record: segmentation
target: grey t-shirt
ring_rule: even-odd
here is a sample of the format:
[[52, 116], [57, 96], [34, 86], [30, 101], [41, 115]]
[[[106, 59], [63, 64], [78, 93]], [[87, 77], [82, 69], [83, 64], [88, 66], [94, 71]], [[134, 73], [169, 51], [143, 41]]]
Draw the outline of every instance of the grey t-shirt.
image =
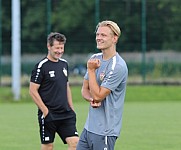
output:
[[[92, 108], [90, 105], [88, 116], [85, 125], [85, 129], [89, 131], [90, 132], [100, 135], [109, 136], [119, 136], [122, 124], [122, 117], [124, 101], [126, 89], [126, 84], [128, 73], [128, 71], [127, 66], [125, 62], [118, 53], [113, 57], [110, 59], [105, 61], [102, 57], [102, 53], [97, 53], [99, 54], [95, 54], [91, 57], [93, 57], [101, 60], [101, 66], [97, 69], [96, 70], [96, 75], [97, 83], [101, 86], [111, 90], [111, 93], [101, 102], [101, 106], [98, 108]], [[88, 73], [86, 73], [84, 77], [84, 79], [88, 80]]]

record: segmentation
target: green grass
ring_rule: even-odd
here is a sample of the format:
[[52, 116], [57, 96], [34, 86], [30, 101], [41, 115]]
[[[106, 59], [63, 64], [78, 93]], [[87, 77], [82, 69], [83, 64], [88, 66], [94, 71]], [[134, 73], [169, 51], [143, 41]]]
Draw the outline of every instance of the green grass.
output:
[[[157, 86], [153, 85], [147, 86], [146, 85], [140, 86], [134, 86], [128, 85], [127, 88], [126, 96], [125, 101], [131, 102], [131, 101], [135, 102], [136, 101], [141, 101], [145, 102], [152, 101], [181, 101], [181, 86]], [[13, 102], [12, 99], [13, 99], [13, 95], [11, 91], [11, 88], [7, 87], [0, 87], [0, 102]], [[83, 100], [81, 96], [81, 87], [79, 86], [71, 86], [74, 103], [75, 102], [82, 102]], [[28, 87], [23, 87], [21, 91], [21, 98], [20, 102], [30, 102], [32, 101], [29, 95], [28, 91]]]
[[180, 131], [181, 123], [180, 115], [181, 113], [181, 102], [152, 102], [148, 103], [140, 102], [134, 102], [136, 103], [130, 102], [132, 103], [127, 103], [125, 104], [122, 133], [121, 139], [119, 139], [120, 144], [120, 148], [118, 145], [119, 145], [117, 142], [117, 148], [116, 150], [122, 149], [127, 150], [179, 150], [181, 147], [180, 137], [181, 135], [181, 129]]
[[145, 102], [152, 101], [181, 101], [181, 86], [169, 86], [159, 85], [161, 86], [152, 85], [148, 86], [145, 85], [141, 86], [127, 86], [126, 99], [126, 101], [141, 101]]
[[[180, 126], [181, 128], [181, 121], [180, 117], [181, 111], [181, 102], [152, 102], [148, 103], [140, 102], [126, 102], [125, 104], [123, 118], [123, 125], [121, 135], [117, 140], [115, 150], [153, 150], [179, 150], [181, 147], [180, 139], [181, 133]], [[37, 107], [32, 103], [8, 103], [0, 105], [0, 118], [1, 122], [0, 127], [0, 149], [5, 150], [35, 150], [40, 148], [37, 119], [36, 115]], [[88, 103], [81, 102], [83, 103], [75, 103], [75, 108], [77, 115], [77, 127], [80, 134], [82, 130], [85, 122], [87, 114], [88, 108]], [[55, 150], [61, 149], [62, 150], [66, 150], [68, 145], [64, 145], [56, 136], [55, 145]]]
[[[181, 121], [180, 117], [181, 111], [181, 86], [128, 86], [127, 89], [126, 99], [124, 108], [123, 119], [123, 124], [122, 128], [121, 135], [117, 140], [115, 150], [177, 150], [181, 149], [181, 141], [180, 143], [181, 131], [180, 129], [181, 125]], [[37, 108], [29, 96], [27, 87], [22, 89], [21, 100], [18, 102], [14, 102], [12, 99], [11, 89], [2, 87], [0, 89], [0, 150], [25, 150], [33, 150], [40, 149], [40, 142], [38, 130], [37, 113]], [[83, 100], [80, 93], [80, 87], [72, 87], [72, 92], [74, 100], [74, 104], [75, 110], [77, 114], [77, 127], [80, 135], [82, 130], [87, 116], [88, 108], [88, 103]], [[55, 150], [61, 149], [62, 150], [67, 150], [67, 145], [64, 145], [60, 139], [56, 136], [55, 145]]]

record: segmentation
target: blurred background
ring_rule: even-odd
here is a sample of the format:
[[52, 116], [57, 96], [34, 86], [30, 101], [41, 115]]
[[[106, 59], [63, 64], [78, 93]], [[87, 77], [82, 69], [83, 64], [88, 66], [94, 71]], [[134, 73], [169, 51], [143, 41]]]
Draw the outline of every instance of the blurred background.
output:
[[[95, 42], [95, 27], [99, 21], [106, 20], [113, 20], [121, 27], [122, 34], [117, 45], [117, 50], [127, 63], [129, 71], [129, 75], [128, 84], [181, 84], [181, 18], [181, 0], [95, 0], [25, 0], [19, 0], [20, 12], [20, 18], [16, 18], [15, 21], [20, 20], [20, 57], [21, 85], [28, 85], [31, 71], [37, 61], [38, 61], [47, 54], [46, 41], [47, 35], [51, 32], [60, 32], [66, 35], [67, 41], [65, 48], [65, 53], [63, 57], [69, 62], [70, 70], [70, 77], [72, 77], [72, 84], [79, 84], [78, 76], [81, 84], [82, 78], [86, 70], [86, 63], [91, 54], [97, 52]], [[0, 0], [0, 86], [9, 86], [12, 82], [12, 54], [14, 50], [12, 47], [12, 31], [13, 27], [12, 22], [12, 4], [14, 0]]]

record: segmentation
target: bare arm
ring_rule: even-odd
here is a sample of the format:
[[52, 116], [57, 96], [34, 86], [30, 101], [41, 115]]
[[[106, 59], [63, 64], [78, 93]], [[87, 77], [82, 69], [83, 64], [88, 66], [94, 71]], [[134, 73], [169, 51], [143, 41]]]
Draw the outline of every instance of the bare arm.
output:
[[95, 70], [100, 67], [100, 61], [97, 59], [90, 59], [87, 63], [88, 72], [89, 76], [89, 84], [90, 92], [95, 102], [100, 102], [105, 99], [106, 96], [109, 95], [111, 91], [109, 89], [99, 86], [96, 80], [96, 75]]
[[67, 93], [68, 103], [72, 110], [74, 110], [72, 98], [72, 95], [70, 87], [69, 82], [67, 82]]
[[43, 102], [38, 92], [38, 90], [40, 86], [39, 84], [36, 84], [32, 82], [30, 82], [29, 91], [29, 93], [35, 103], [38, 107], [43, 113], [43, 114], [45, 118], [48, 113], [48, 109]]
[[94, 108], [99, 108], [97, 107], [101, 106], [101, 102], [95, 102], [91, 95], [89, 87], [89, 81], [84, 79], [82, 89], [81, 91], [83, 98], [89, 102], [90, 102], [90, 105]]
[[89, 88], [89, 84], [88, 80], [83, 79], [85, 80], [83, 82], [82, 91], [81, 89], [82, 96], [86, 101], [91, 102], [93, 99], [90, 92]]

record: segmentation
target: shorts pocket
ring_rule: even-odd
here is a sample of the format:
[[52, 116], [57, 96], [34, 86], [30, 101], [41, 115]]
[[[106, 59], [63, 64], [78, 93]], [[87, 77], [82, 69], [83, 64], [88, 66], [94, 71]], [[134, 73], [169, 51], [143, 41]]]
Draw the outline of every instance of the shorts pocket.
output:
[[45, 119], [45, 122], [49, 122], [53, 120], [52, 117], [52, 115], [49, 111], [47, 115], [44, 119]]

